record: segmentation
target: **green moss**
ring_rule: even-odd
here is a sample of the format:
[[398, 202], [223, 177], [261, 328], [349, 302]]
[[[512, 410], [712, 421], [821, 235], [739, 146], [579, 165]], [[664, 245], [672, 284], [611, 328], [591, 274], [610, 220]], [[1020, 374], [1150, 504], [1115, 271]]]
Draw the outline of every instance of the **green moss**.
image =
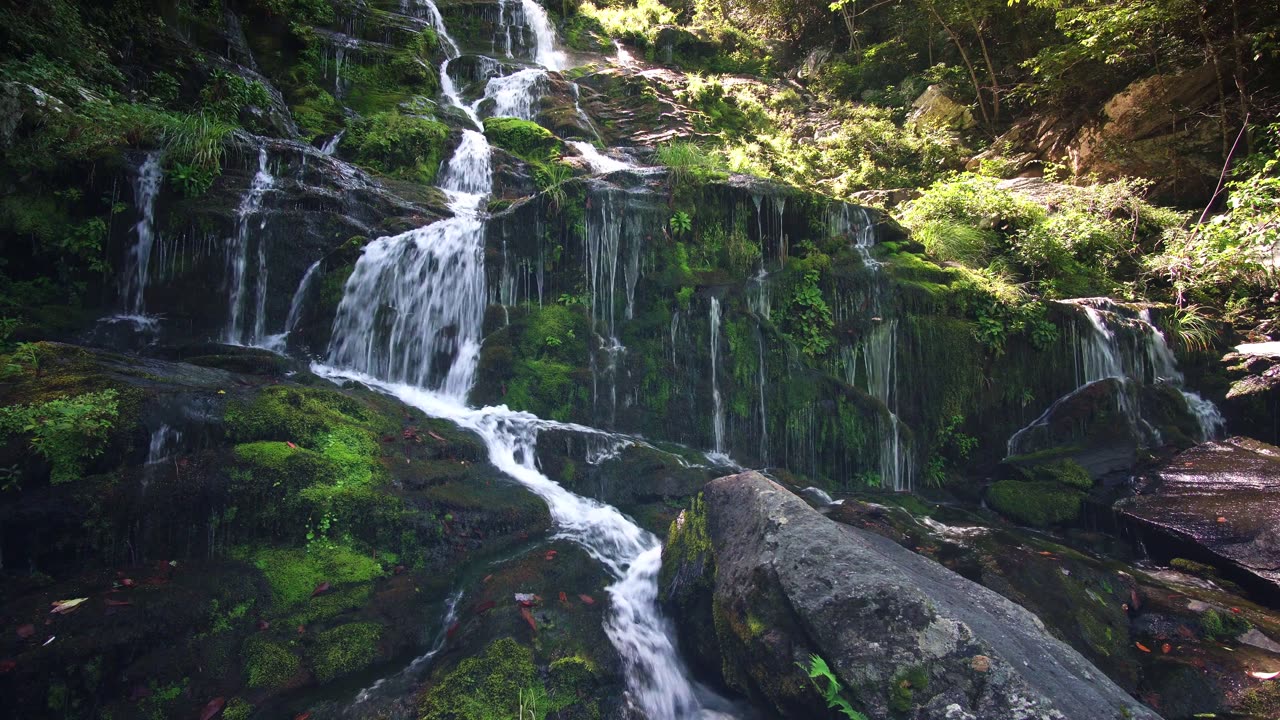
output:
[[309, 661], [317, 679], [323, 682], [366, 668], [378, 654], [377, 642], [382, 632], [382, 627], [374, 623], [348, 623], [320, 633], [309, 653]]
[[[690, 507], [682, 512], [670, 525], [666, 543], [663, 549], [663, 560], [660, 571], [659, 588], [670, 588], [674, 573], [689, 565], [706, 565], [714, 556], [707, 526], [707, 514], [704, 496], [700, 492], [691, 502]], [[710, 581], [709, 573], [704, 572], [701, 581], [705, 583]]]
[[356, 162], [381, 172], [428, 184], [433, 183], [443, 157], [445, 144], [449, 134], [448, 126], [433, 119], [390, 112], [381, 112], [362, 118], [352, 123], [342, 143], [344, 150], [348, 150]]
[[364, 607], [368, 604], [372, 596], [372, 587], [368, 584], [360, 584], [349, 587], [330, 591], [314, 597], [309, 597], [305, 603], [297, 605], [295, 610], [281, 623], [286, 627], [307, 626], [313, 623], [330, 620], [346, 612]]
[[340, 392], [322, 388], [307, 388], [275, 386], [261, 390], [249, 400], [237, 400], [228, 404], [225, 419], [228, 435], [234, 441], [267, 440], [291, 441], [310, 447], [318, 445], [324, 434], [339, 428], [353, 425], [376, 430], [380, 428], [390, 430], [385, 420], [377, 417], [358, 401]]
[[326, 546], [317, 544], [309, 549], [282, 549], [268, 548], [257, 551], [250, 558], [269, 583], [279, 608], [288, 608], [308, 600], [318, 585], [327, 581], [333, 587], [349, 584], [369, 582], [384, 575], [383, 567], [369, 556], [344, 545]]
[[1071, 459], [1062, 459], [1053, 462], [1039, 465], [1029, 469], [1032, 479], [1056, 482], [1066, 486], [1084, 490], [1093, 488], [1094, 480], [1090, 473], [1077, 462]]
[[559, 141], [550, 131], [535, 122], [507, 117], [491, 117], [484, 120], [484, 130], [491, 143], [529, 162], [543, 163], [553, 159], [558, 155]]
[[1206, 638], [1212, 640], [1222, 642], [1233, 641], [1252, 627], [1248, 620], [1233, 613], [1223, 613], [1210, 609], [1203, 614], [1200, 619], [1202, 629]]
[[1171, 567], [1190, 574], [1208, 578], [1216, 578], [1217, 574], [1216, 569], [1209, 565], [1182, 558], [1175, 558], [1170, 561]]
[[1280, 716], [1280, 683], [1273, 681], [1268, 681], [1248, 690], [1241, 699], [1239, 710], [1258, 720], [1272, 719]]
[[987, 499], [996, 510], [1019, 522], [1041, 527], [1067, 522], [1079, 518], [1084, 494], [1078, 491], [1064, 488], [1056, 483], [1039, 481], [1027, 482], [1012, 480], [1003, 480], [995, 483], [987, 491]]
[[482, 654], [464, 660], [452, 671], [427, 691], [420, 706], [421, 720], [493, 720], [515, 716], [519, 709], [519, 695], [536, 682], [537, 676], [531, 651], [510, 638], [503, 638], [490, 644]]
[[245, 650], [246, 668], [249, 687], [272, 689], [283, 687], [298, 674], [301, 664], [299, 659], [286, 645], [259, 638], [253, 638], [247, 642]]
[[889, 702], [890, 708], [898, 712], [909, 712], [915, 708], [914, 695], [915, 691], [927, 691], [929, 682], [928, 674], [923, 666], [914, 666], [900, 671], [892, 678], [889, 696]]
[[227, 702], [223, 710], [222, 716], [223, 720], [248, 720], [253, 710], [253, 705], [249, 703], [241, 697], [234, 697]]

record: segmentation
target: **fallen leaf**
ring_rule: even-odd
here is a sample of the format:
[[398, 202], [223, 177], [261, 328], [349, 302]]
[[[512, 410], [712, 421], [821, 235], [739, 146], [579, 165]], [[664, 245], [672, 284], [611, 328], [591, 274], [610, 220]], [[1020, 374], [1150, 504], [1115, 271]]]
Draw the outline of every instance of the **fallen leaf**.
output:
[[1220, 516], [1215, 520], [1219, 523], [1225, 523], [1227, 522], [1227, 518], [1222, 516]]
[[403, 565], [396, 565], [393, 571], [394, 575], [401, 575], [406, 571], [406, 567]]
[[562, 604], [567, 604], [568, 602], [566, 593], [563, 591], [559, 591], [559, 599]]
[[200, 720], [210, 720], [221, 712], [227, 702], [224, 697], [218, 696], [207, 703], [200, 715]]
[[1039, 555], [1046, 557], [1053, 557], [1053, 553], [1050, 551], [1041, 551], [1040, 550]]
[[1236, 607], [1232, 607], [1231, 606], [1230, 611], [1235, 614], [1241, 614], [1242, 611], [1238, 608]]
[[447, 630], [446, 634], [446, 638], [452, 639], [460, 627], [460, 622], [453, 622]]
[[520, 610], [521, 617], [528, 623], [532, 630], [536, 633], [537, 629], [536, 623], [528, 608], [522, 607]]
[[130, 588], [134, 587], [136, 584], [134, 580], [130, 578], [123, 578], [118, 584], [123, 587]]
[[1270, 680], [1280, 675], [1280, 671], [1274, 672], [1266, 672], [1257, 671], [1248, 673], [1252, 677], [1261, 680]]
[[297, 449], [298, 447], [296, 444], [290, 441], [286, 441], [287, 446], [292, 449]]
[[1142, 604], [1136, 590], [1131, 589], [1130, 593], [1131, 603], [1131, 607], [1136, 611], [1140, 609]]
[[226, 391], [221, 389], [217, 391], [217, 394], [221, 395], [225, 395], [226, 393]]
[[134, 602], [127, 600], [116, 600], [112, 598], [105, 598], [105, 604], [109, 607], [115, 607], [132, 606]]
[[1145, 653], [1149, 653], [1152, 651], [1140, 642], [1135, 642], [1135, 646], [1141, 651]]
[[595, 600], [591, 596], [584, 594], [579, 594], [578, 596], [582, 602], [588, 605], [595, 605]]
[[16, 630], [17, 636], [21, 639], [28, 639], [34, 636], [35, 632], [35, 628], [33, 624], [25, 624], [20, 626]]
[[436, 433], [432, 431], [428, 431], [428, 433], [431, 437], [435, 439], [441, 443], [446, 443], [447, 441], [442, 437]]
[[304, 625], [300, 624], [297, 627], [297, 632], [300, 636], [304, 634], [305, 634], [306, 630]]
[[492, 600], [487, 600], [478, 605], [475, 611], [475, 615], [480, 615], [491, 610], [496, 606], [496, 602]]
[[554, 560], [558, 553], [554, 550], [548, 550], [545, 555], [545, 560], [550, 561]]
[[72, 611], [88, 599], [83, 597], [73, 599], [54, 601], [51, 605], [53, 606], [51, 612], [59, 614], [64, 614]]
[[1163, 654], [1169, 654], [1172, 649], [1171, 643], [1163, 643], [1161, 646], [1161, 650]]
[[260, 619], [257, 624], [258, 631], [267, 631], [270, 627], [270, 623], [264, 620]]
[[293, 720], [309, 720], [312, 714], [309, 710], [308, 712], [301, 713], [295, 716]]
[[482, 579], [482, 583], [487, 583], [491, 580], [492, 580], [493, 576], [492, 574], [486, 576]]
[[313, 598], [319, 595], [323, 594], [331, 589], [331, 584], [327, 581], [323, 581], [316, 586], [311, 595], [312, 599]]
[[11, 659], [0, 660], [0, 674], [8, 673], [16, 669], [17, 665], [16, 661]]

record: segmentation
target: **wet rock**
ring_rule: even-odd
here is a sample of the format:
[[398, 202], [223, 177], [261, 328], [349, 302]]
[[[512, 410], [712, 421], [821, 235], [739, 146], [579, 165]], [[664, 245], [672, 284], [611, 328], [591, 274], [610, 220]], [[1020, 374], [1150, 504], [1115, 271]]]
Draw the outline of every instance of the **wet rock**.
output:
[[1224, 441], [1204, 443], [1180, 454], [1142, 480], [1135, 497], [1117, 506], [1126, 521], [1140, 531], [1153, 558], [1186, 557], [1217, 566], [1231, 579], [1274, 598], [1280, 596], [1280, 464], [1280, 448], [1246, 438], [1236, 437]]
[[[834, 523], [758, 473], [749, 472], [712, 481], [705, 490], [707, 535], [714, 566], [710, 587], [713, 623], [726, 682], [784, 715], [823, 716], [826, 704], [796, 664], [808, 665], [811, 654], [823, 657], [863, 712], [876, 720], [911, 711], [914, 718], [1158, 718], [1154, 713], [1135, 702], [1079, 654], [1049, 634], [1033, 614], [882, 537]], [[664, 578], [679, 576], [680, 567], [667, 568], [664, 558]]]
[[1280, 342], [1244, 343], [1222, 357], [1222, 361], [1232, 382], [1222, 406], [1224, 413], [1233, 427], [1247, 427], [1252, 435], [1267, 442], [1280, 444]]

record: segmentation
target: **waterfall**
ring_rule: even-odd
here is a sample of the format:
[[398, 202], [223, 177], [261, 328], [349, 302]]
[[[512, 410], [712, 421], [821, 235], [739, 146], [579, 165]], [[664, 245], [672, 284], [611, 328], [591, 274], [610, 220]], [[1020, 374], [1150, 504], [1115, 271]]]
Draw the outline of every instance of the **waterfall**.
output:
[[769, 440], [767, 420], [766, 387], [766, 359], [763, 332], [757, 327], [758, 355], [758, 387], [760, 422], [760, 449], [759, 454], [760, 462], [767, 465]]
[[[256, 313], [254, 335], [248, 338], [244, 338], [245, 293], [248, 282], [247, 271], [251, 222], [261, 209], [265, 194], [274, 186], [274, 179], [268, 168], [268, 155], [265, 147], [260, 147], [258, 153], [258, 169], [239, 205], [237, 213], [237, 232], [228, 247], [228, 276], [230, 284], [228, 318], [223, 340], [231, 344], [250, 344], [259, 338], [264, 318], [266, 282], [265, 237], [258, 237], [258, 262], [257, 291], [255, 295], [255, 307]], [[258, 221], [258, 231], [265, 227], [266, 217], [262, 216]]]
[[583, 158], [593, 173], [604, 174], [626, 170], [636, 170], [640, 168], [632, 163], [617, 160], [602, 153], [591, 143], [583, 141], [568, 141], [567, 144], [574, 148]]
[[126, 306], [126, 312], [135, 316], [145, 316], [145, 290], [148, 282], [150, 261], [155, 238], [154, 233], [154, 207], [163, 179], [159, 152], [149, 152], [140, 166], [134, 185], [135, 204], [139, 213], [139, 219], [133, 229], [137, 239], [129, 252], [122, 291]]
[[320, 149], [321, 154], [328, 156], [333, 156], [345, 133], [345, 129], [343, 129], [327, 140]]
[[332, 363], [389, 381], [438, 390], [461, 402], [471, 386], [479, 353], [485, 300], [483, 252], [485, 222], [478, 212], [492, 184], [488, 145], [481, 133], [469, 129], [444, 170], [441, 185], [456, 216], [396, 236], [377, 239], [366, 247], [348, 280], [334, 322], [329, 356]]
[[719, 300], [714, 296], [710, 298], [709, 313], [710, 339], [710, 354], [711, 364], [710, 373], [712, 390], [713, 410], [713, 452], [719, 455], [724, 455], [725, 451], [724, 442], [725, 426], [723, 405], [718, 383], [719, 365], [719, 352], [721, 313]]
[[534, 0], [521, 0], [525, 21], [535, 37], [535, 52], [534, 61], [548, 70], [557, 71], [564, 69], [566, 58], [564, 52], [556, 50], [555, 35], [550, 23], [546, 10]]
[[290, 306], [283, 329], [280, 333], [262, 338], [262, 345], [267, 349], [280, 353], [284, 353], [288, 335], [294, 330], [300, 318], [303, 305], [321, 261], [317, 259], [305, 272], [291, 300]]
[[[475, 409], [464, 405], [478, 360], [486, 292], [484, 270], [484, 203], [493, 186], [488, 144], [483, 135], [468, 129], [440, 179], [455, 216], [394, 237], [380, 238], [366, 247], [346, 285], [334, 322], [327, 366], [315, 365], [317, 373], [359, 380], [391, 394], [430, 415], [446, 419], [476, 432], [486, 444], [491, 463], [545, 501], [561, 537], [580, 545], [616, 579], [607, 589], [613, 602], [604, 630], [624, 661], [629, 693], [643, 714], [653, 720], [671, 720], [697, 715], [701, 705], [675, 645], [673, 631], [657, 606], [657, 579], [662, 543], [611, 506], [568, 492], [536, 469], [536, 434], [544, 427], [567, 427], [502, 407]], [[612, 336], [619, 230], [603, 208], [598, 231], [587, 249], [593, 319], [601, 320]], [[552, 70], [561, 66], [545, 11], [532, 0], [523, 0], [524, 13], [538, 40], [538, 61]], [[445, 59], [440, 68], [442, 93], [479, 126], [476, 110], [461, 105]], [[458, 52], [431, 0], [420, 0], [453, 58]]]
[[497, 117], [513, 117], [530, 121], [536, 116], [538, 104], [546, 90], [548, 77], [545, 69], [537, 68], [527, 68], [512, 74], [491, 79], [487, 84], [484, 96], [471, 106], [472, 112], [477, 112], [480, 103], [487, 99], [492, 99], [495, 103], [490, 115]]
[[1119, 408], [1137, 434], [1149, 443], [1158, 445], [1163, 441], [1158, 430], [1142, 417], [1140, 402], [1132, 390], [1135, 384], [1167, 383], [1182, 395], [1188, 413], [1197, 421], [1199, 441], [1213, 440], [1222, 432], [1226, 423], [1214, 403], [1183, 387], [1185, 380], [1163, 333], [1156, 326], [1147, 307], [1134, 312], [1106, 298], [1087, 298], [1060, 302], [1077, 311], [1085, 322], [1073, 324], [1071, 336], [1076, 388], [1056, 401], [1030, 424], [1010, 437], [1006, 448], [1009, 457], [1027, 451], [1025, 440], [1032, 436], [1032, 430], [1045, 425], [1055, 407], [1095, 383], [1108, 379], [1120, 380], [1125, 387], [1116, 398]]

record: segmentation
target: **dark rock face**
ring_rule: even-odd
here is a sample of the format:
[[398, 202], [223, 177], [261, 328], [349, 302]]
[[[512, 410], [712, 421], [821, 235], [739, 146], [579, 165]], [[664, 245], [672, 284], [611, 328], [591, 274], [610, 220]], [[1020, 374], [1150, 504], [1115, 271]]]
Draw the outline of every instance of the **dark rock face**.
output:
[[[1039, 620], [1019, 606], [882, 537], [834, 523], [758, 473], [750, 472], [715, 480], [705, 488], [705, 518], [687, 514], [673, 531], [672, 545], [683, 550], [664, 557], [664, 598], [681, 598], [684, 612], [696, 611], [709, 593], [712, 618], [690, 618], [687, 622], [713, 623], [725, 682], [788, 717], [833, 717], [801, 668], [814, 653], [825, 659], [846, 689], [843, 696], [871, 718], [908, 717], [919, 719], [1158, 718], [1156, 714], [1135, 702], [1078, 653], [1049, 634]], [[703, 521], [709, 550], [700, 554], [681, 530], [693, 534]], [[700, 561], [704, 567], [695, 579], [688, 570]], [[714, 555], [714, 572], [705, 566], [707, 554]]]
[[1280, 342], [1242, 344], [1222, 358], [1232, 382], [1221, 408], [1233, 427], [1249, 427], [1251, 436], [1273, 443], [1280, 443]]
[[1218, 565], [1242, 584], [1247, 584], [1271, 596], [1280, 597], [1280, 449], [1248, 438], [1236, 437], [1220, 442], [1204, 443], [1182, 453], [1153, 473], [1139, 489], [1137, 496], [1121, 504], [1122, 517], [1140, 529], [1152, 554], [1158, 558], [1173, 553]]

